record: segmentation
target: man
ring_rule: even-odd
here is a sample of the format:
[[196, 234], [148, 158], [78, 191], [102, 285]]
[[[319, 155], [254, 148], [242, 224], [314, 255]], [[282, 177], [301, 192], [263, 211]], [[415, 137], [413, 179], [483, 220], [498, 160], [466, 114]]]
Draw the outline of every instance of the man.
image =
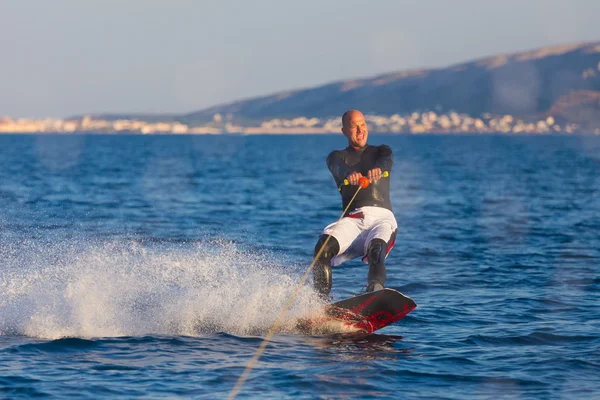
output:
[[[340, 222], [328, 225], [321, 234], [315, 248], [315, 257], [325, 243], [325, 247], [315, 265], [313, 274], [315, 289], [322, 297], [327, 298], [332, 287], [332, 276], [331, 267], [361, 256], [363, 261], [369, 265], [367, 292], [383, 289], [386, 277], [386, 272], [384, 262], [395, 241], [397, 226], [392, 210], [389, 193], [389, 179], [382, 178], [385, 171], [391, 172], [394, 157], [390, 148], [385, 145], [375, 146], [367, 145], [368, 131], [364, 116], [359, 110], [349, 110], [342, 117], [342, 132], [349, 142], [346, 149], [331, 152], [327, 158], [327, 164], [341, 193], [343, 209], [347, 207], [358, 188], [359, 180], [364, 177], [369, 179], [370, 184], [359, 192]], [[348, 181], [349, 185], [344, 185], [344, 180]]]

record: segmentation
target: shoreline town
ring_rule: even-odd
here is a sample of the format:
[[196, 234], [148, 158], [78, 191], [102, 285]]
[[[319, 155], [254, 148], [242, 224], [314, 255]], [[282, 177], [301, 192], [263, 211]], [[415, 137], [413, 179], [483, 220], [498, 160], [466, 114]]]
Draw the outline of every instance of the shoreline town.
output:
[[[215, 114], [209, 123], [187, 123], [175, 121], [146, 121], [138, 119], [120, 119], [112, 120], [93, 117], [88, 115], [81, 118], [71, 119], [46, 118], [42, 119], [26, 118], [13, 119], [7, 116], [0, 118], [0, 133], [9, 134], [32, 133], [56, 133], [135, 134], [235, 134], [245, 135], [264, 134], [316, 134], [339, 133], [341, 128], [340, 117], [324, 118], [314, 118], [300, 117], [288, 119], [278, 118], [245, 125], [235, 123], [232, 115]], [[379, 133], [400, 134], [446, 133], [450, 134], [463, 133], [545, 134], [591, 134], [600, 135], [600, 129], [583, 130], [575, 123], [560, 123], [550, 116], [537, 120], [523, 120], [509, 115], [495, 116], [488, 114], [478, 117], [452, 112], [439, 114], [431, 111], [401, 115], [397, 114], [389, 116], [365, 115], [371, 131]]]

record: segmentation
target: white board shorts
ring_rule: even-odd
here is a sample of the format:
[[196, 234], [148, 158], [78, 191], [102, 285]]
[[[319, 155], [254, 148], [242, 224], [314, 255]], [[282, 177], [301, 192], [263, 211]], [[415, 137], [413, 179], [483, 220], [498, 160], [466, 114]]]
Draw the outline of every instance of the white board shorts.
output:
[[394, 245], [397, 223], [393, 214], [390, 210], [379, 207], [365, 206], [352, 211], [349, 215], [343, 218], [337, 223], [333, 223], [324, 228], [322, 233], [333, 236], [338, 242], [340, 247], [340, 251], [331, 261], [331, 266], [337, 266], [347, 261], [360, 257], [364, 263], [368, 264], [367, 253], [368, 244], [374, 239], [383, 239], [388, 245], [386, 256]]

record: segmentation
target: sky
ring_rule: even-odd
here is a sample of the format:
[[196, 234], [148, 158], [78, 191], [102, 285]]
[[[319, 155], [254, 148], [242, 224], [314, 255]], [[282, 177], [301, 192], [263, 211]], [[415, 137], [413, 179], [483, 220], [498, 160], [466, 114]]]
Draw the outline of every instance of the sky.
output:
[[550, 45], [600, 40], [600, 0], [309, 0], [219, 0], [0, 0], [0, 116], [23, 117], [66, 117], [91, 113], [185, 113], [241, 99], [319, 85], [345, 79], [369, 77], [384, 73], [416, 68], [441, 67], [501, 53], [523, 51]]

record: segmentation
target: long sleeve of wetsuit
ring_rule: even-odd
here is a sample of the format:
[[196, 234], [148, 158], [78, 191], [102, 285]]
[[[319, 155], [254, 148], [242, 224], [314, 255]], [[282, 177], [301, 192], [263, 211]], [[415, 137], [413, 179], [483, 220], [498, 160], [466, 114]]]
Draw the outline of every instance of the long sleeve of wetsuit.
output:
[[328, 167], [330, 171], [333, 176], [337, 186], [340, 186], [350, 173], [354, 172], [346, 163], [344, 159], [339, 151], [332, 151], [328, 156], [326, 161]]
[[389, 146], [385, 145], [379, 145], [378, 148], [378, 155], [377, 160], [375, 164], [376, 167], [381, 168], [382, 172], [386, 171], [391, 172], [394, 159], [392, 150]]

